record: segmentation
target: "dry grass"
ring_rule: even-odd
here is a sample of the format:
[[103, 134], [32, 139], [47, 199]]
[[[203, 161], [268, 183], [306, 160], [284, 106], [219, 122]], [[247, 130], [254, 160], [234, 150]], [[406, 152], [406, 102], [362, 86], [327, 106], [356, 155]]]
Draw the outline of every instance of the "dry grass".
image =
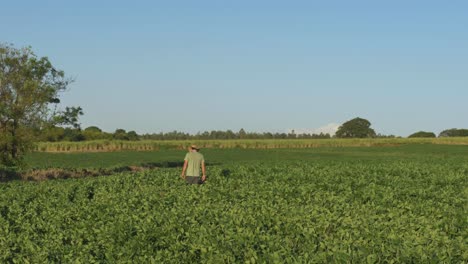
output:
[[16, 177], [10, 177], [4, 181], [16, 180], [37, 181], [41, 181], [55, 179], [62, 179], [79, 178], [88, 177], [107, 176], [112, 175], [116, 173], [129, 172], [140, 172], [144, 171], [157, 169], [157, 167], [126, 166], [122, 167], [107, 169], [63, 169], [59, 168], [39, 169], [32, 170], [16, 173]]
[[79, 142], [42, 142], [36, 144], [35, 150], [41, 152], [102, 152], [125, 151], [155, 151], [169, 149], [185, 149], [192, 144], [196, 144], [202, 148], [214, 148], [229, 149], [233, 148], [248, 149], [264, 149], [287, 148], [306, 148], [329, 147], [359, 147], [382, 146], [396, 146], [410, 144], [433, 144], [456, 145], [468, 145], [468, 137], [462, 138], [402, 138], [370, 139], [310, 139], [304, 140], [300, 139], [270, 140], [209, 140], [187, 141], [110, 141], [106, 140]]

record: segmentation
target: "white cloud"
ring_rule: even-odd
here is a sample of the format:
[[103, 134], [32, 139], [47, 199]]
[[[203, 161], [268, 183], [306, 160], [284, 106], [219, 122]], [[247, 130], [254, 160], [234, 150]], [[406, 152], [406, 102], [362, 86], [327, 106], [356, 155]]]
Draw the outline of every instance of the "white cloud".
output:
[[331, 135], [331, 136], [335, 135], [335, 134], [338, 129], [340, 125], [341, 124], [333, 123], [329, 123], [329, 124], [322, 126], [318, 128], [300, 128], [288, 129], [288, 131], [286, 132], [291, 133], [294, 129], [295, 134], [318, 134], [322, 133], [327, 134], [327, 133]]

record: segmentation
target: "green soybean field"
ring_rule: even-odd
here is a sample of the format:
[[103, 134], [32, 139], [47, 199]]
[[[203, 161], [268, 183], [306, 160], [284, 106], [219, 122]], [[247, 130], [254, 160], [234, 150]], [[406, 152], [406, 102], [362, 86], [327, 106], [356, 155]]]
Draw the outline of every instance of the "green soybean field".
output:
[[[0, 183], [0, 263], [468, 263], [468, 147], [462, 146], [428, 145], [415, 146], [256, 150], [231, 149], [227, 150], [202, 150], [208, 163], [208, 181], [202, 186], [186, 185], [179, 177], [181, 168], [161, 166], [135, 172], [119, 172], [106, 176], [36, 181], [16, 180]], [[169, 150], [156, 152], [86, 153], [66, 154], [35, 153], [27, 158], [34, 168], [84, 168], [135, 165], [151, 162], [156, 164], [183, 159], [184, 151]]]

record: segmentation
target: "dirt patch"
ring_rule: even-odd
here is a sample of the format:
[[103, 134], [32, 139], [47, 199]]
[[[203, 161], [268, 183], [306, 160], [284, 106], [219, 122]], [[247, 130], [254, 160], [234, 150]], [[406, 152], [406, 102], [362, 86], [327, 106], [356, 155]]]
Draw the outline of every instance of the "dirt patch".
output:
[[20, 173], [18, 178], [23, 180], [36, 181], [40, 181], [54, 179], [62, 179], [77, 178], [88, 177], [107, 176], [112, 175], [117, 173], [128, 172], [139, 172], [157, 169], [156, 167], [149, 168], [145, 167], [137, 166], [126, 166], [122, 167], [108, 169], [62, 169], [58, 168], [44, 169], [40, 169], [32, 170]]

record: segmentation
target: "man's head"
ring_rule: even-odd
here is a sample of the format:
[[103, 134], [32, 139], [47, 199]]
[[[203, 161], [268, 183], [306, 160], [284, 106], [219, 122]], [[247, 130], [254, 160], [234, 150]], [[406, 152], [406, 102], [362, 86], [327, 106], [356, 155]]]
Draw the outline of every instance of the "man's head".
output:
[[198, 152], [200, 150], [198, 146], [194, 145], [191, 145], [190, 150], [191, 148], [191, 152], [192, 151]]

